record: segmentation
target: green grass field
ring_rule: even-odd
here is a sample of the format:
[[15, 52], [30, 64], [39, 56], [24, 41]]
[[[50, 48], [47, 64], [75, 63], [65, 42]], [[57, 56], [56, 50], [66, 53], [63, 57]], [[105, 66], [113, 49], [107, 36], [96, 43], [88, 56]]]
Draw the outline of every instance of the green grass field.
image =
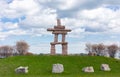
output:
[[[33, 55], [35, 56], [19, 56], [11, 57], [3, 59], [0, 59], [0, 77], [120, 77], [120, 61], [112, 58], [109, 58], [97, 56], [37, 56]], [[52, 71], [52, 64], [56, 64], [54, 63], [60, 63], [64, 65], [64, 69], [65, 71], [63, 73], [59, 74], [53, 74]], [[29, 71], [28, 74], [16, 74], [14, 70], [16, 70], [14, 69], [20, 66], [27, 66], [29, 67]], [[109, 72], [105, 72], [100, 70], [100, 66], [102, 63], [106, 63], [110, 65], [111, 71]], [[85, 73], [80, 70], [84, 67], [86, 66], [93, 66], [95, 71], [94, 73]]]

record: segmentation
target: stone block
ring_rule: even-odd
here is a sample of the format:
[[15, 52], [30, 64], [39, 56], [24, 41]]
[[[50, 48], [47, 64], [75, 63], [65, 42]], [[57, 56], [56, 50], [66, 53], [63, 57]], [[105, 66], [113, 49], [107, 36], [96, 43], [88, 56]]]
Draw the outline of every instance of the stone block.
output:
[[94, 72], [94, 70], [93, 66], [89, 66], [91, 67], [85, 67], [81, 70], [84, 72]]
[[28, 67], [25, 67], [21, 66], [15, 69], [16, 74], [17, 73], [28, 73]]
[[52, 71], [52, 73], [62, 73], [64, 70], [64, 68], [62, 64], [53, 64]]
[[108, 64], [101, 64], [101, 68], [100, 66], [101, 70], [106, 71], [110, 71], [111, 70]]

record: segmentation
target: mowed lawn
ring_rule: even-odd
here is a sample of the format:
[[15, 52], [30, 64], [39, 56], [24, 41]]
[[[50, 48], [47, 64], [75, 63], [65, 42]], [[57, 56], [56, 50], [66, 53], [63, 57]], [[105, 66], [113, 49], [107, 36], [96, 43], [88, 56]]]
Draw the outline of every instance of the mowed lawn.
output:
[[[2, 59], [0, 59], [0, 77], [120, 77], [120, 60], [118, 60], [111, 58], [96, 56], [52, 56], [48, 55], [44, 56], [33, 55], [31, 56], [18, 56], [10, 57]], [[60, 74], [53, 74], [52, 71], [52, 65], [57, 63], [60, 63], [64, 65], [64, 72]], [[14, 69], [20, 66], [27, 66], [29, 67], [29, 71], [28, 74], [16, 74], [14, 70], [16, 70]], [[109, 72], [105, 72], [100, 70], [100, 65], [103, 63], [105, 63], [110, 65], [111, 71]], [[94, 73], [85, 73], [81, 71], [83, 67], [87, 67], [85, 66], [93, 66], [95, 71]]]

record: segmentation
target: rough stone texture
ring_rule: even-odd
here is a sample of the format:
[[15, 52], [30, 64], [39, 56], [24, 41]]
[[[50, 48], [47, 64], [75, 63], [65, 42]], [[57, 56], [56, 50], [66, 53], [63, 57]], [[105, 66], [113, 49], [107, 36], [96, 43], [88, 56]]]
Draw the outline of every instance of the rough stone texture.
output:
[[53, 64], [52, 71], [52, 73], [62, 73], [64, 70], [64, 68], [62, 64]]
[[15, 69], [16, 74], [17, 73], [28, 73], [28, 67], [25, 67], [21, 66]]
[[81, 70], [84, 72], [94, 72], [94, 68], [91, 66], [89, 67], [85, 67]]
[[[48, 28], [47, 31], [52, 31], [52, 34], [54, 34], [54, 42], [51, 42], [51, 55], [55, 55], [56, 53], [55, 45], [60, 44], [62, 45], [62, 55], [67, 55], [67, 42], [65, 42], [65, 37], [67, 33], [68, 32], [72, 31], [69, 29], [65, 29], [65, 26], [62, 26], [61, 23], [60, 19], [57, 19], [57, 26], [54, 26], [54, 28]], [[58, 35], [61, 34], [62, 36], [62, 38], [60, 42], [58, 40]]]
[[101, 70], [106, 71], [110, 71], [111, 70], [108, 64], [101, 64]]

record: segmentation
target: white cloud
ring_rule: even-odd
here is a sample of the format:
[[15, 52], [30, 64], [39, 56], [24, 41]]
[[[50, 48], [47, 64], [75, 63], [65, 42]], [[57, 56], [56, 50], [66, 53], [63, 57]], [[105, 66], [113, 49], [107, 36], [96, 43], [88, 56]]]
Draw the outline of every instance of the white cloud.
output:
[[2, 16], [3, 17], [12, 18], [16, 18], [26, 15], [32, 15], [39, 11], [41, 8], [39, 4], [38, 6], [38, 3], [36, 1], [32, 0], [13, 0], [12, 2], [8, 4], [8, 3], [4, 1], [0, 1], [1, 4], [0, 7], [1, 5], [0, 10], [3, 10], [1, 11], [0, 12], [0, 13]]
[[18, 23], [6, 22], [7, 23], [0, 22], [0, 31], [9, 30], [13, 29], [17, 29], [18, 27]]
[[21, 21], [20, 24], [21, 26], [29, 28], [34, 28], [32, 27], [36, 28], [40, 28], [42, 27], [46, 28], [52, 25], [54, 25], [56, 18], [56, 14], [40, 14], [32, 16], [27, 16], [25, 20]]
[[33, 0], [14, 0], [13, 2], [9, 4], [9, 8], [15, 10], [19, 13], [23, 13], [25, 15], [32, 15], [37, 12], [40, 10], [38, 9], [41, 9], [37, 3]]
[[68, 0], [70, 1], [64, 0], [58, 0], [60, 4], [58, 6], [59, 9], [62, 10], [67, 10], [71, 9], [76, 6], [76, 5], [78, 1], [76, 0]]
[[4, 28], [5, 29], [17, 29], [18, 27], [18, 23], [15, 23], [7, 22], [2, 25]]
[[18, 29], [14, 30], [10, 30], [5, 32], [0, 32], [0, 36], [1, 34], [0, 39], [1, 40], [3, 40], [8, 37], [12, 35], [18, 36], [19, 35], [26, 35], [26, 31]]
[[0, 39], [0, 40], [4, 40], [7, 36], [0, 33], [1, 34]]
[[104, 7], [100, 7], [95, 9], [89, 10], [85, 10], [81, 11], [81, 10], [73, 17], [75, 18], [67, 18], [67, 17], [62, 19], [62, 24], [66, 25], [66, 27], [72, 29], [72, 33], [71, 31], [70, 36], [77, 37], [75, 36], [80, 37], [82, 36], [80, 35], [89, 34], [87, 33], [92, 34], [96, 34], [94, 33], [100, 34], [102, 33], [103, 35], [107, 33], [108, 34], [114, 34], [112, 33], [116, 34], [120, 33], [120, 11], [119, 9], [115, 11], [109, 8]]
[[110, 36], [110, 38], [114, 38], [112, 39], [119, 38], [117, 36], [113, 35], [114, 36]]
[[[24, 29], [30, 30], [29, 34], [31, 32], [31, 28], [35, 36], [36, 35], [41, 35], [48, 34], [46, 30], [48, 28], [49, 28], [53, 27], [56, 23], [56, 19], [57, 15], [56, 16], [55, 10], [51, 9], [47, 8], [49, 9], [42, 10], [40, 11], [35, 15], [29, 15], [25, 17], [27, 18], [23, 20], [18, 24], [22, 26], [20, 27], [26, 28]], [[44, 28], [44, 32], [43, 30]]]
[[7, 2], [4, 1], [6, 0], [0, 0], [0, 18], [5, 14], [4, 11], [4, 10], [8, 8], [8, 6]]
[[78, 12], [77, 18], [78, 16], [78, 19], [83, 21], [84, 20], [87, 22], [80, 22], [84, 24], [84, 26], [87, 26], [87, 28], [90, 28], [94, 30], [97, 29], [95, 30], [100, 29], [98, 30], [103, 29], [100, 31], [115, 31], [113, 30], [117, 28], [118, 29], [120, 24], [119, 21], [118, 23], [120, 14], [119, 11], [120, 13], [119, 9], [118, 11], [114, 11], [108, 8], [95, 8], [97, 9], [89, 10], [85, 10], [81, 12], [82, 11]]
[[26, 31], [25, 30], [15, 29], [17, 30], [12, 30], [5, 33], [5, 34], [10, 35], [26, 35]]
[[41, 28], [35, 29], [37, 28], [32, 28], [32, 29], [28, 31], [30, 35], [34, 36], [33, 37], [45, 35], [50, 35], [52, 33], [48, 32], [47, 32], [46, 28]]
[[[120, 10], [115, 11], [111, 9], [105, 7], [105, 3], [106, 5], [110, 3], [111, 5], [111, 1], [109, 2], [105, 1], [100, 1], [98, 2], [94, 0], [86, 1], [88, 0], [68, 0], [70, 1], [64, 0], [53, 1], [51, 0], [13, 0], [11, 3], [7, 4], [8, 3], [2, 0], [0, 3], [4, 5], [0, 5], [0, 10], [4, 10], [2, 11], [0, 11], [0, 16], [6, 17], [9, 18], [18, 18], [18, 19], [22, 16], [26, 17], [25, 18], [17, 23], [12, 23], [8, 22], [6, 23], [2, 23], [3, 26], [0, 26], [0, 31], [2, 31], [4, 29], [11, 29], [15, 30], [20, 29], [26, 32], [29, 34], [31, 33], [32, 35], [35, 34], [39, 36], [48, 34], [46, 30], [48, 28], [49, 28], [53, 27], [56, 23], [56, 19], [58, 15], [58, 11], [59, 13], [64, 15], [65, 14], [60, 12], [63, 11], [67, 11], [66, 13], [69, 15], [69, 12], [73, 12], [71, 13], [73, 17], [65, 17], [61, 19], [64, 26], [65, 24], [67, 29], [72, 29], [72, 33], [71, 31], [70, 36], [75, 36], [73, 37], [79, 36], [84, 33], [84, 34], [88, 32], [92, 33], [99, 32], [99, 33], [103, 32], [107, 32], [111, 33], [113, 32], [120, 33], [119, 29], [120, 29], [119, 25], [120, 25], [119, 20], [120, 22]], [[52, 3], [57, 3], [53, 5]], [[94, 10], [93, 8], [94, 6]], [[67, 10], [69, 10], [68, 12]], [[100, 7], [97, 7], [98, 6]]]
[[[23, 16], [26, 18], [23, 20], [21, 20], [17, 23], [10, 22], [2, 23], [1, 24], [0, 30], [11, 29], [15, 30], [13, 32], [16, 30], [19, 28], [20, 28], [25, 31], [28, 32], [29, 35], [31, 33], [32, 36], [33, 34], [36, 35], [48, 34], [46, 30], [45, 32], [45, 29], [51, 27], [49, 26], [54, 26], [55, 23], [56, 25], [56, 21], [55, 21], [57, 16], [56, 11], [55, 9], [49, 8], [44, 8], [36, 2], [38, 1], [36, 0], [13, 0], [12, 2], [8, 4], [4, 1], [0, 2], [2, 5], [3, 3], [7, 5], [2, 6], [2, 8], [0, 10], [4, 11], [1, 13], [0, 13], [2, 16], [3, 17], [9, 18], [11, 19], [18, 18], [18, 19], [22, 17]], [[11, 32], [7, 32], [10, 33], [13, 31], [9, 31]], [[43, 31], [44, 28], [44, 33]], [[32, 33], [31, 31], [32, 29]]]

